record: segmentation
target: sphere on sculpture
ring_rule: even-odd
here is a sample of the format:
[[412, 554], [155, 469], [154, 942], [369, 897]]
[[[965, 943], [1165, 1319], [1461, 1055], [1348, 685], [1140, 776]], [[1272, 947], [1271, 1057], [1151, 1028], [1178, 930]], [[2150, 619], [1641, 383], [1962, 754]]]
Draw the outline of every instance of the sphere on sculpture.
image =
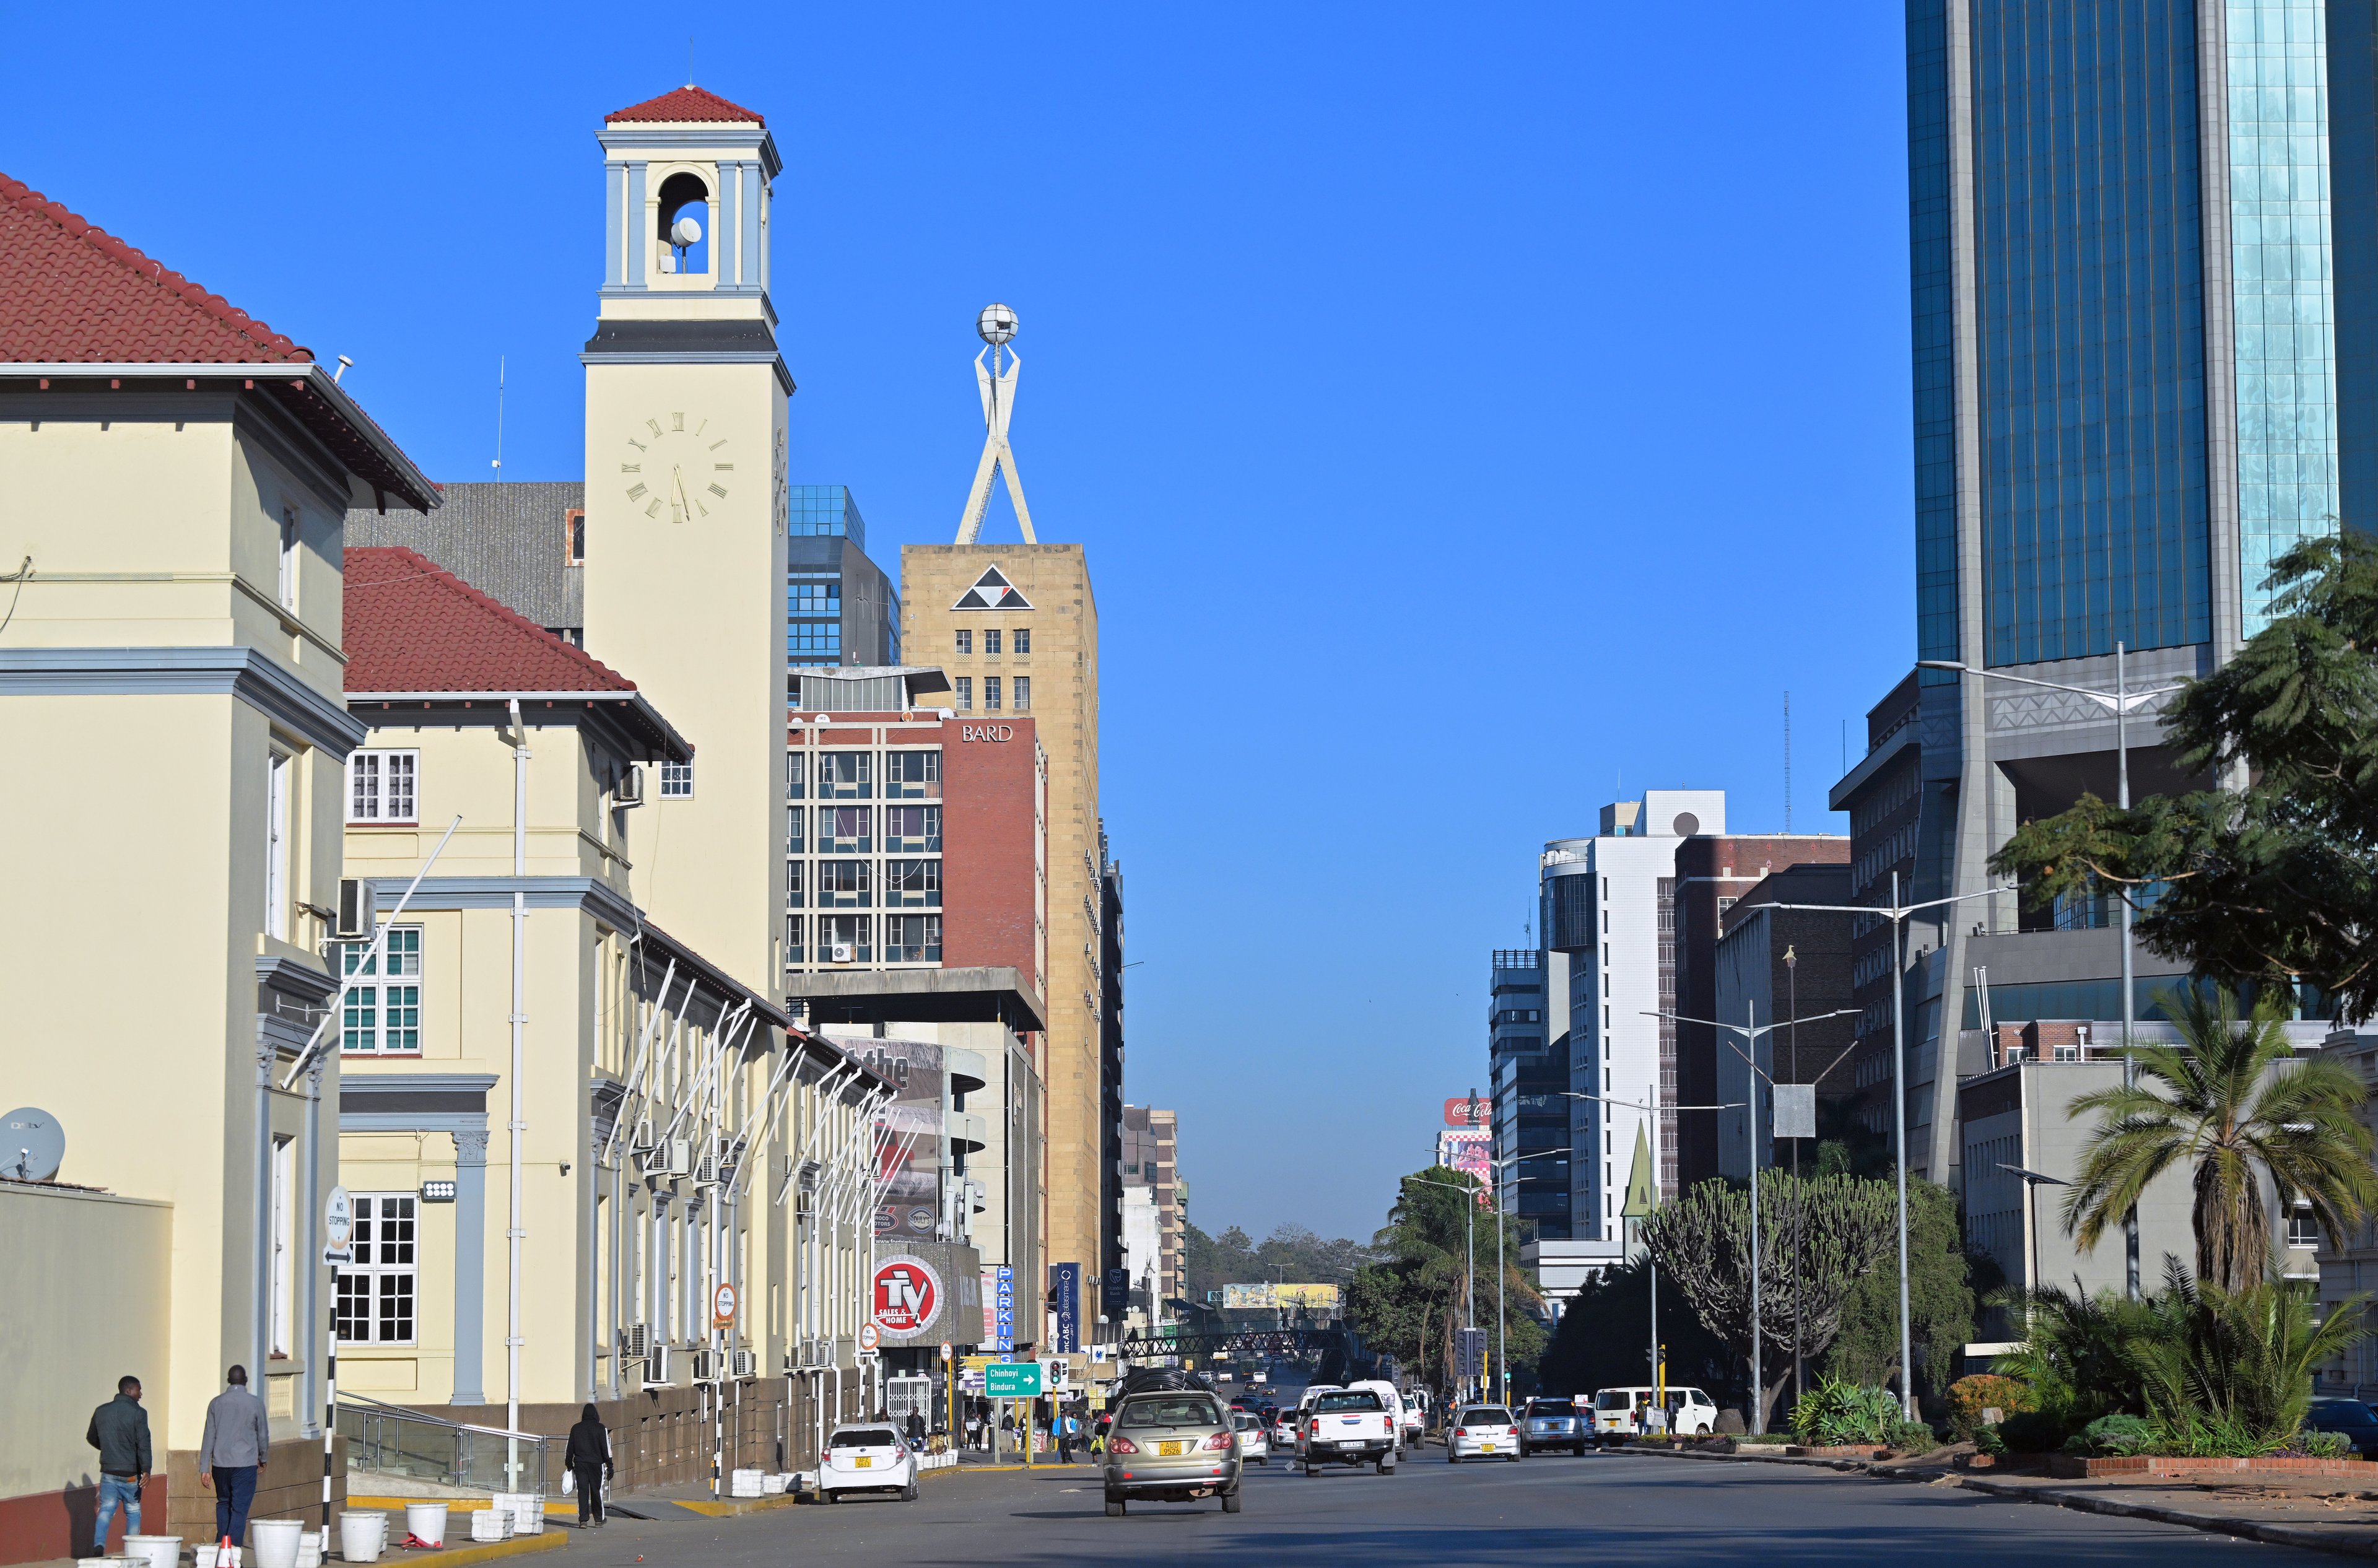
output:
[[1015, 335], [1018, 324], [1015, 313], [1003, 304], [994, 303], [981, 312], [978, 320], [978, 333], [987, 342], [996, 346], [1005, 344]]

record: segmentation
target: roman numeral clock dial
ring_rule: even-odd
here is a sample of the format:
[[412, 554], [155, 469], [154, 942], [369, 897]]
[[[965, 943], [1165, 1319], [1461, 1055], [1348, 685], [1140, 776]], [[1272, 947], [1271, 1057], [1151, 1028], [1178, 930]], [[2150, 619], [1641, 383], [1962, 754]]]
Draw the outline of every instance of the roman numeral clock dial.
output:
[[627, 439], [627, 449], [619, 466], [619, 481], [629, 504], [650, 519], [682, 524], [707, 516], [727, 500], [736, 473], [727, 438], [708, 435], [709, 420], [680, 411], [648, 417]]

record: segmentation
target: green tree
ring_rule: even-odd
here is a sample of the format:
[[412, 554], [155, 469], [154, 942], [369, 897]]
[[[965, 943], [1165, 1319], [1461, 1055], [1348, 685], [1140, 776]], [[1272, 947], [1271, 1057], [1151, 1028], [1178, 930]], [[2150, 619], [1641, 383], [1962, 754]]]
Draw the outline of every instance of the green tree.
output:
[[2259, 1278], [2236, 1292], [2190, 1280], [2176, 1260], [2168, 1262], [2168, 1288], [2154, 1300], [2149, 1320], [2130, 1342], [2130, 1357], [2141, 1379], [2146, 1409], [2169, 1448], [2274, 1446], [2298, 1431], [2308, 1410], [2317, 1368], [2337, 1359], [2367, 1334], [2361, 1326], [2368, 1297], [2358, 1296], [2322, 1313], [2308, 1288], [2285, 1279]]
[[2100, 1114], [2101, 1119], [2084, 1145], [2079, 1180], [2064, 1195], [2062, 1221], [2084, 1247], [2092, 1248], [2137, 1204], [2147, 1187], [2168, 1168], [2192, 1166], [2197, 1277], [2229, 1293], [2244, 1291], [2261, 1280], [2269, 1263], [2271, 1240], [2263, 1181], [2267, 1176], [2284, 1205], [2305, 1199], [2327, 1235], [2343, 1235], [2378, 1199], [2378, 1175], [2372, 1167], [2372, 1134], [2359, 1118], [2365, 1088], [2341, 1063], [2297, 1059], [2276, 1008], [2267, 1005], [2240, 1021], [2232, 993], [2191, 987], [2164, 992], [2161, 1004], [2180, 1032], [2180, 1044], [2134, 1047], [2138, 1082], [2092, 1092], [2072, 1100], [2069, 1115]]
[[[1895, 1236], [1895, 1209], [1890, 1187], [1835, 1174], [1796, 1178], [1771, 1168], [1760, 1174], [1761, 1242], [1759, 1263], [1760, 1325], [1764, 1368], [1757, 1379], [1762, 1418], [1792, 1374], [1795, 1335], [1806, 1358], [1822, 1354], [1840, 1330], [1844, 1307], [1863, 1276], [1877, 1267]], [[1663, 1275], [1679, 1287], [1702, 1324], [1747, 1362], [1752, 1350], [1748, 1185], [1711, 1179], [1699, 1183], [1679, 1200], [1658, 1208], [1642, 1225], [1643, 1243]]]
[[[1476, 1179], [1444, 1167], [1433, 1167], [1399, 1182], [1399, 1197], [1372, 1245], [1378, 1261], [1357, 1268], [1349, 1295], [1348, 1321], [1371, 1349], [1390, 1351], [1441, 1390], [1454, 1382], [1454, 1330], [1464, 1323], [1472, 1281], [1471, 1267], [1474, 1235], [1477, 1322], [1490, 1331], [1490, 1356], [1498, 1303], [1504, 1307], [1503, 1330], [1512, 1367], [1532, 1364], [1544, 1344], [1542, 1299], [1518, 1264], [1522, 1237], [1517, 1221], [1478, 1206]], [[1495, 1278], [1495, 1225], [1504, 1226], [1502, 1277]]]
[[[1545, 1393], [1587, 1397], [1603, 1387], [1640, 1385], [1651, 1382], [1651, 1288], [1646, 1263], [1639, 1260], [1611, 1268], [1589, 1281], [1567, 1306], [1536, 1368], [1535, 1385]], [[1660, 1342], [1665, 1347], [1669, 1382], [1709, 1389], [1725, 1401], [1739, 1385], [1740, 1356], [1707, 1329], [1671, 1281], [1663, 1277], [1660, 1311]]]
[[[1973, 1339], [1976, 1301], [1972, 1264], [1963, 1246], [1956, 1195], [1944, 1187], [1912, 1176], [1908, 1181], [1909, 1338], [1917, 1361], [1914, 1387], [1921, 1398], [1939, 1400], [1956, 1374], [1954, 1363], [1963, 1347]], [[1873, 1267], [1857, 1279], [1843, 1309], [1840, 1332], [1825, 1367], [1830, 1373], [1856, 1383], [1879, 1385], [1892, 1382], [1899, 1372], [1899, 1318], [1895, 1192], [1892, 1182], [1875, 1182], [1892, 1209], [1891, 1238]]]
[[2021, 880], [2033, 904], [2115, 891], [2143, 909], [2136, 933], [2155, 952], [2189, 962], [2198, 974], [2238, 987], [2255, 981], [2275, 989], [2311, 980], [2347, 1019], [2378, 1012], [2378, 539], [2350, 531], [2300, 545], [2277, 559], [2265, 586], [2277, 588], [2270, 623], [2219, 671], [2187, 685], [2167, 712], [2166, 729], [2182, 767], [2243, 786], [2148, 798], [2123, 811], [2089, 794], [2060, 815], [2022, 825], [1991, 863]]

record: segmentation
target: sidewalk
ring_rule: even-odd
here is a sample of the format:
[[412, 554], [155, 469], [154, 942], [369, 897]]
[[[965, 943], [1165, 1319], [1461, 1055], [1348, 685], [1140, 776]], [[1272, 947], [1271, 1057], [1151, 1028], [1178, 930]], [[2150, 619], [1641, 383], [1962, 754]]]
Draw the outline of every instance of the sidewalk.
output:
[[[392, 1544], [379, 1558], [379, 1568], [462, 1568], [529, 1554], [561, 1550], [570, 1543], [566, 1535], [549, 1530], [539, 1535], [518, 1537], [500, 1542], [462, 1543], [438, 1550], [409, 1551]], [[22, 1565], [18, 1568], [75, 1568], [77, 1560], [69, 1558], [42, 1561]], [[254, 1562], [253, 1548], [242, 1555], [249, 1563]], [[343, 1561], [334, 1556], [326, 1561], [344, 1568]]]
[[1682, 1453], [1665, 1455], [1623, 1447], [1615, 1453], [1727, 1464], [1785, 1465], [1970, 1490], [1992, 1497], [2117, 1516], [2140, 1518], [2273, 1544], [2298, 1546], [2350, 1555], [2378, 1557], [2378, 1493], [2363, 1482], [2309, 1477], [2258, 1476], [2235, 1480], [2152, 1479], [2058, 1479], [2045, 1476], [1957, 1470], [1928, 1456], [1901, 1461], [1862, 1461], [1741, 1452], [1735, 1454]]

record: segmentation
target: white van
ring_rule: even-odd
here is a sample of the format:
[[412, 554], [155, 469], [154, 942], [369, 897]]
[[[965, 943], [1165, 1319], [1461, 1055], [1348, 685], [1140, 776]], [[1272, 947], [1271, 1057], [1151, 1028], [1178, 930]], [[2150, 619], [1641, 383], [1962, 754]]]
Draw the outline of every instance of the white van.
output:
[[1392, 1382], [1383, 1380], [1363, 1380], [1348, 1385], [1350, 1391], [1366, 1390], [1376, 1394], [1391, 1416], [1391, 1428], [1396, 1435], [1399, 1458], [1405, 1447], [1412, 1445], [1414, 1441], [1410, 1434], [1411, 1422], [1402, 1394]]
[[[1649, 1385], [1606, 1388], [1597, 1391], [1591, 1401], [1592, 1440], [1599, 1445], [1643, 1435], [1642, 1412], [1660, 1398], [1663, 1392]], [[1670, 1385], [1663, 1391], [1667, 1430], [1677, 1435], [1706, 1435], [1714, 1430], [1718, 1413], [1716, 1406], [1703, 1391], [1688, 1386]]]
[[1423, 1440], [1430, 1399], [1428, 1392], [1421, 1387], [1404, 1391], [1405, 1410], [1404, 1414], [1407, 1446], [1417, 1449]]

